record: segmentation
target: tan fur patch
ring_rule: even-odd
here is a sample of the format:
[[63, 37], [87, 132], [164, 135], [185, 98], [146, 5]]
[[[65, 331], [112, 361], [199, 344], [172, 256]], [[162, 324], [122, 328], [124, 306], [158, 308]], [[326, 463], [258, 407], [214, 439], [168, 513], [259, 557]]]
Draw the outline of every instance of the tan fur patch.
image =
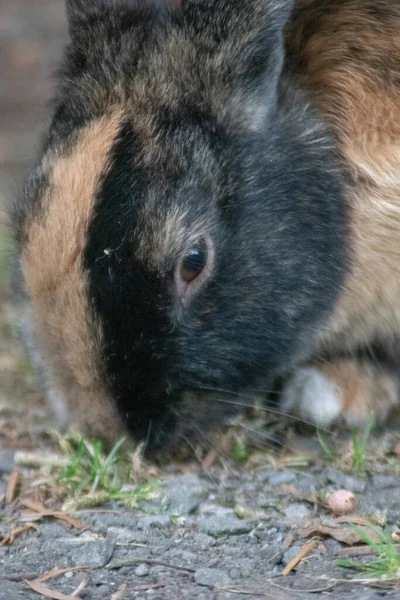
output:
[[44, 168], [49, 174], [50, 184], [43, 200], [44, 215], [37, 218], [30, 224], [27, 243], [22, 253], [22, 264], [27, 290], [32, 300], [34, 327], [46, 362], [50, 367], [50, 381], [65, 399], [72, 423], [92, 434], [114, 441], [123, 430], [110, 401], [101, 383], [97, 361], [101, 333], [99, 328], [94, 334], [89, 327], [89, 310], [86, 292], [87, 283], [81, 260], [85, 243], [86, 230], [92, 209], [96, 188], [100, 177], [107, 168], [107, 156], [119, 127], [122, 116], [119, 110], [92, 123], [81, 132], [72, 151], [66, 155], [56, 153], [44, 158]]
[[363, 0], [333, 1], [329, 3], [315, 2], [310, 8], [301, 12], [300, 22], [296, 22], [288, 38], [292, 54], [300, 56], [299, 82], [310, 91], [313, 101], [331, 124], [339, 142], [342, 157], [355, 178], [356, 187], [348, 190], [347, 195], [350, 218], [352, 255], [351, 269], [334, 315], [320, 337], [321, 344], [330, 348], [347, 349], [400, 334], [400, 34], [400, 3], [388, 1], [379, 14], [369, 13]]

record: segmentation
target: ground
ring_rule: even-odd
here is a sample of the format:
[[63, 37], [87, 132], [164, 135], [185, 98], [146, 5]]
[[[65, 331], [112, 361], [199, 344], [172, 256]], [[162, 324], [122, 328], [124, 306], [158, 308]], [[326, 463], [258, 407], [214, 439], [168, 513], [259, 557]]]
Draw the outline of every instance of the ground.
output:
[[[7, 208], [34, 156], [47, 115], [47, 104], [52, 90], [51, 77], [67, 33], [62, 0], [2, 0], [0, 7], [0, 297], [0, 585], [1, 600], [48, 598], [92, 598], [96, 600], [173, 600], [181, 598], [203, 600], [245, 600], [252, 597], [278, 600], [350, 597], [363, 600], [400, 596], [397, 578], [400, 511], [400, 435], [394, 430], [374, 433], [366, 440], [343, 434], [317, 436], [313, 430], [296, 434], [290, 426], [256, 414], [249, 427], [258, 431], [258, 443], [265, 438], [282, 439], [282, 445], [250, 452], [251, 445], [242, 423], [232, 430], [230, 446], [217, 453], [207, 452], [200, 457], [162, 469], [142, 463], [136, 456], [131, 461], [133, 479], [127, 476], [117, 491], [98, 477], [100, 466], [87, 483], [75, 450], [66, 451], [67, 441], [48, 434], [52, 422], [15, 337], [12, 301], [7, 292], [7, 261], [12, 241], [6, 226]], [[351, 558], [370, 562], [378, 557], [347, 523], [352, 520], [372, 537], [370, 525], [388, 527], [387, 541], [376, 549], [385, 562], [355, 582], [350, 570], [336, 564], [336, 559]], [[354, 494], [355, 510], [347, 518], [334, 516], [328, 502], [329, 493], [342, 488]], [[149, 487], [136, 487], [150, 478], [156, 481]], [[76, 486], [82, 483], [82, 493], [76, 497]]]

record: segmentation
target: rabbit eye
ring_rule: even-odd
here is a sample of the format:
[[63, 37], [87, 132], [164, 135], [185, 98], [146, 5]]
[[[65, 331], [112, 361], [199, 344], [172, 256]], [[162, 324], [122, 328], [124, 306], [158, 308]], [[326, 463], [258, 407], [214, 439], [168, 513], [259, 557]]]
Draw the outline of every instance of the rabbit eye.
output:
[[195, 247], [191, 248], [187, 254], [183, 259], [181, 264], [180, 275], [181, 278], [184, 282], [189, 283], [193, 281], [203, 270], [207, 262], [207, 247], [205, 241], [201, 240]]

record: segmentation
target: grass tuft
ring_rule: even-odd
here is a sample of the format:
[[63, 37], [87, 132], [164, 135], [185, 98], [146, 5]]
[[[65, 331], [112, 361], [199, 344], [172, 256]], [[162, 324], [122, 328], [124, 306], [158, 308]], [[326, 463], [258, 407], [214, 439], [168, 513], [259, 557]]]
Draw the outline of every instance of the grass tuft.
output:
[[321, 429], [317, 428], [316, 430], [316, 434], [318, 439], [318, 441], [324, 453], [326, 458], [330, 460], [334, 460], [336, 458], [334, 453], [333, 452], [330, 448], [325, 439], [321, 430]]
[[392, 538], [391, 532], [389, 528], [382, 529], [373, 525], [368, 526], [375, 535], [376, 539], [372, 539], [365, 531], [352, 524], [349, 525], [357, 532], [360, 537], [373, 551], [379, 557], [369, 561], [364, 562], [345, 559], [340, 559], [336, 561], [336, 565], [357, 570], [355, 577], [362, 575], [378, 578], [398, 578], [400, 567], [400, 554]]
[[83, 437], [71, 434], [65, 437], [58, 436], [58, 441], [63, 454], [68, 458], [68, 464], [61, 470], [56, 482], [66, 487], [67, 491], [72, 492], [73, 500], [66, 501], [69, 507], [74, 504], [77, 506], [90, 504], [91, 498], [95, 502], [103, 503], [109, 500], [121, 501], [133, 507], [137, 506], [139, 500], [152, 498], [160, 482], [151, 480], [140, 485], [134, 485], [132, 481], [132, 465], [129, 455], [121, 452], [121, 448], [125, 441], [125, 437], [118, 441], [107, 455], [103, 453], [101, 441], [95, 440], [89, 440]]
[[356, 430], [352, 430], [352, 458], [351, 465], [353, 470], [360, 473], [365, 471], [366, 465], [366, 453], [370, 437], [374, 424], [374, 419], [371, 413], [366, 424], [364, 431], [358, 434]]

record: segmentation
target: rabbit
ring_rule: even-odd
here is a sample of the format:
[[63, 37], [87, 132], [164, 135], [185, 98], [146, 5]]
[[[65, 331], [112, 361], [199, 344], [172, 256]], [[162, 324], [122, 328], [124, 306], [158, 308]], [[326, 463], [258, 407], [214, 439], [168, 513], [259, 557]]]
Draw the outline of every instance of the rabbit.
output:
[[338, 422], [361, 426], [372, 410], [377, 421], [384, 421], [398, 404], [400, 344], [400, 6], [399, 0], [316, 0], [302, 3], [289, 0], [188, 0], [173, 3], [131, 0], [66, 0], [70, 39], [60, 70], [51, 120], [39, 159], [12, 211], [16, 246], [13, 290], [22, 334], [59, 423], [114, 443], [121, 435], [145, 444], [146, 452], [166, 455], [183, 442], [200, 439], [250, 406], [256, 394], [280, 386], [281, 412], [290, 412], [323, 427]]

